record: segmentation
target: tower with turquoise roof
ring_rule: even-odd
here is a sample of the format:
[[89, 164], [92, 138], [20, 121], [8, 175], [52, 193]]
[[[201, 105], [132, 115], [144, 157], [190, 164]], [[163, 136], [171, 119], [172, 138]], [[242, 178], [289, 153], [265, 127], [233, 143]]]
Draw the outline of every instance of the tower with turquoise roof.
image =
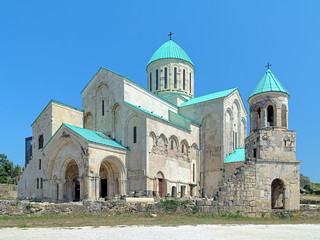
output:
[[170, 97], [175, 96], [179, 98], [183, 98], [186, 100], [194, 97], [194, 73], [195, 69], [194, 65], [192, 61], [185, 51], [176, 43], [171, 39], [165, 43], [157, 49], [150, 59], [147, 65], [148, 81], [148, 89], [158, 95], [162, 97]]
[[256, 200], [262, 208], [280, 209], [295, 210], [299, 209], [300, 193], [300, 182], [299, 178], [300, 166], [300, 161], [296, 159], [296, 132], [288, 129], [288, 101], [290, 94], [272, 72], [269, 67], [261, 80], [250, 96], [248, 100], [250, 107], [250, 134], [245, 141], [245, 154], [246, 162], [254, 163], [256, 183], [255, 189], [260, 191], [260, 195]]

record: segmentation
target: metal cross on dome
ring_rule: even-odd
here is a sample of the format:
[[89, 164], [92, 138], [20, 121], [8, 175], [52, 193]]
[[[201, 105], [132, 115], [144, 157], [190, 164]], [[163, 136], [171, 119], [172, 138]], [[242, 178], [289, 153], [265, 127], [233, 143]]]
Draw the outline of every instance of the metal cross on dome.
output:
[[272, 66], [273, 65], [269, 64], [269, 61], [267, 65], [268, 66], [264, 66], [267, 67], [269, 70], [271, 65]]
[[171, 31], [168, 36], [170, 37], [170, 40], [172, 40], [172, 37], [171, 37], [173, 34]]

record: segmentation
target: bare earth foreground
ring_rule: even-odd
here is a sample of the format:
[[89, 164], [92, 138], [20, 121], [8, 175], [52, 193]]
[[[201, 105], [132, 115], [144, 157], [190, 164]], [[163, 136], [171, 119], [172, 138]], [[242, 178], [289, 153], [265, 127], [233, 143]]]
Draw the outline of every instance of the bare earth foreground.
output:
[[20, 240], [22, 239], [26, 240], [30, 239], [34, 240], [41, 239], [60, 239], [58, 240], [70, 239], [74, 240], [79, 239], [94, 239], [98, 240], [103, 239], [149, 239], [209, 239], [226, 239], [230, 240], [235, 239], [258, 240], [271, 239], [292, 240], [297, 239], [301, 240], [308, 239], [320, 239], [320, 224], [295, 224], [293, 225], [285, 224], [283, 225], [200, 225], [192, 226], [188, 225], [175, 227], [145, 226], [129, 226], [107, 227], [55, 228], [10, 228], [0, 229], [0, 239]]

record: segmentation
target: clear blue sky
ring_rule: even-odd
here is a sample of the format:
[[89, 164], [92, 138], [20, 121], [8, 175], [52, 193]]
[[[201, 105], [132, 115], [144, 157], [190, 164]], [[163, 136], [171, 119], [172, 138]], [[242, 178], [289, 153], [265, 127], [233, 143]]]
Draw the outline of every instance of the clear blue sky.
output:
[[1, 92], [0, 111], [0, 153], [7, 154], [10, 160], [17, 164], [24, 165], [24, 139], [32, 134], [30, 125], [50, 100], [54, 99], [76, 107], [81, 108], [81, 97], [80, 92], [101, 66], [121, 74], [146, 87], [146, 63], [159, 46], [168, 40], [168, 32], [174, 32], [173, 38], [189, 55], [196, 67], [195, 80], [195, 95], [198, 96], [233, 87], [238, 86], [247, 106], [247, 98], [265, 73], [267, 61], [272, 64], [271, 70], [292, 95], [289, 101], [289, 129], [297, 131], [297, 158], [301, 160], [301, 172], [316, 182], [320, 182], [320, 166], [318, 137], [319, 103], [318, 99], [320, 75], [319, 67], [320, 49], [320, 1], [272, 1], [240, 0], [230, 1], [181, 1], [56, 1], [21, 1], [1, 0], [0, 5], [0, 64]]

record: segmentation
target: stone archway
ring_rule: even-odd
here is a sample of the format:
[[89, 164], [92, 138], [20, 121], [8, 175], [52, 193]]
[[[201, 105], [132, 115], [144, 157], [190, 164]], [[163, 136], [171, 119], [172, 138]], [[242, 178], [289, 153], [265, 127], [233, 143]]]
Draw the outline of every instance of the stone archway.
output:
[[111, 198], [117, 195], [119, 195], [123, 194], [122, 177], [122, 171], [121, 167], [117, 164], [117, 162], [111, 159], [109, 160], [105, 160], [101, 163], [99, 171], [100, 183], [100, 192], [99, 196], [102, 198], [107, 198], [105, 197]]
[[79, 177], [79, 168], [75, 160], [72, 159], [68, 164], [66, 167], [65, 178], [65, 200], [72, 201], [79, 201], [80, 199], [80, 183], [78, 179]]
[[274, 179], [271, 185], [271, 208], [274, 209], [283, 209], [285, 208], [284, 204], [285, 200], [285, 193], [284, 195], [285, 187], [284, 182], [280, 179], [276, 178], [278, 179]]

